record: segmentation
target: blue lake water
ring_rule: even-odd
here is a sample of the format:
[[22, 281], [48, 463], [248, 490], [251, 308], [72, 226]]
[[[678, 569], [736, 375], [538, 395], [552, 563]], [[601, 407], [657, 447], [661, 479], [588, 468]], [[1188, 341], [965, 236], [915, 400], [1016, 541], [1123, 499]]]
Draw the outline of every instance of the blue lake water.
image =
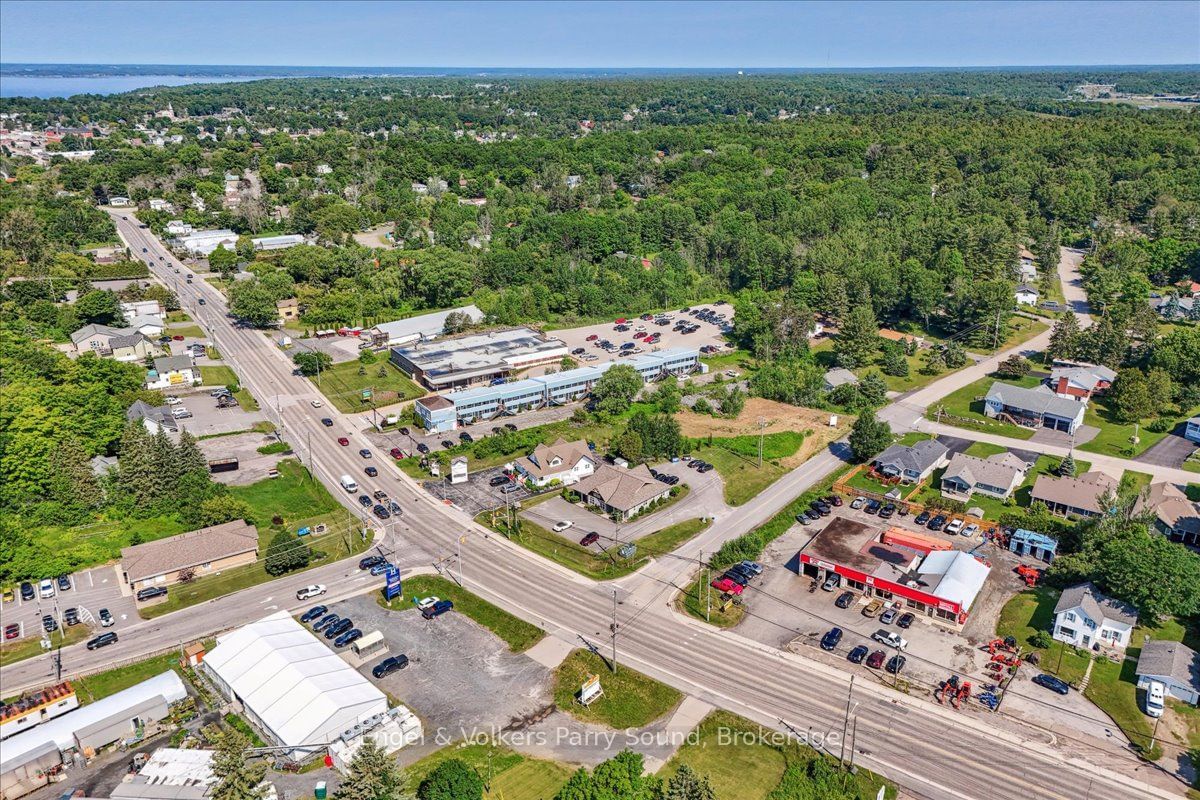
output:
[[231, 76], [212, 77], [204, 76], [153, 75], [87, 76], [25, 76], [0, 73], [0, 97], [36, 97], [41, 98], [64, 97], [80, 94], [96, 94], [103, 95], [126, 92], [153, 86], [177, 86], [190, 84], [236, 82], [262, 79], [264, 76], [245, 77]]

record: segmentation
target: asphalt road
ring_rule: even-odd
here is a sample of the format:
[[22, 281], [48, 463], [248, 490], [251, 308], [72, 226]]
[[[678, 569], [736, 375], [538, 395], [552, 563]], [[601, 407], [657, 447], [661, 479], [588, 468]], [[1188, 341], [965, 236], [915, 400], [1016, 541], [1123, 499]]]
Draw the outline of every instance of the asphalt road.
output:
[[[381, 472], [366, 488], [384, 488], [405, 508], [403, 519], [382, 537], [383, 547], [395, 547], [401, 564], [412, 565], [463, 553], [456, 569], [468, 589], [571, 643], [586, 640], [608, 650], [616, 592], [619, 661], [700, 698], [773, 728], [840, 734], [847, 705], [849, 674], [790, 653], [785, 653], [675, 614], [670, 607], [676, 579], [691, 569], [684, 558], [665, 557], [641, 573], [600, 586], [490, 533], [421, 490], [383, 457], [374, 459]], [[1144, 769], [1135, 775], [1133, 757], [1114, 748], [1094, 751], [1032, 729], [1024, 730], [952, 711], [880, 686], [862, 682], [854, 686], [855, 763], [880, 772], [915, 796], [934, 798], [982, 798], [998, 792], [1030, 798], [1079, 798], [1084, 786], [1095, 799], [1176, 796]], [[117, 215], [113, 219], [135, 255], [145, 246], [154, 257], [154, 271], [178, 292], [183, 308], [208, 330], [222, 353], [312, 471], [349, 507], [350, 499], [337, 483], [340, 474], [363, 475], [358, 449], [369, 446], [355, 417], [308, 405], [318, 394], [306, 379], [293, 375], [291, 361], [263, 332], [233, 326], [220, 293], [199, 279], [189, 285], [180, 280], [186, 272], [149, 233]], [[89, 653], [78, 646], [63, 651], [69, 672], [129, 658], [236, 626], [280, 607], [298, 608], [293, 591], [310, 582], [327, 583], [338, 597], [361, 591], [363, 578], [349, 561], [263, 585], [126, 629], [119, 651]], [[688, 549], [715, 544], [760, 522], [839, 463], [826, 451], [780, 480], [753, 502], [719, 521]], [[45, 681], [47, 657], [3, 668], [0, 678], [10, 693]], [[336, 424], [331, 430], [320, 425], [320, 416], [333, 416]], [[350, 448], [336, 444], [339, 434], [351, 438]]]

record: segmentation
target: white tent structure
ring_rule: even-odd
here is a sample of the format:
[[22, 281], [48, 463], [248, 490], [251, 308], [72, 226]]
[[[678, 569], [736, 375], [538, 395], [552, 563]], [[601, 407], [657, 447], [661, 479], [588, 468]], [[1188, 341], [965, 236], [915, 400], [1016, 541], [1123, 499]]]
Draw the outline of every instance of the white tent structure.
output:
[[930, 591], [938, 597], [958, 603], [964, 611], [969, 610], [988, 577], [990, 568], [973, 556], [965, 552], [953, 550], [931, 552], [922, 562], [917, 571], [920, 575], [920, 579], [931, 587]]
[[217, 646], [206, 655], [201, 665], [226, 697], [242, 704], [245, 714], [275, 744], [295, 747], [290, 756], [298, 760], [321, 749], [359, 722], [388, 711], [385, 695], [283, 610], [219, 638]]

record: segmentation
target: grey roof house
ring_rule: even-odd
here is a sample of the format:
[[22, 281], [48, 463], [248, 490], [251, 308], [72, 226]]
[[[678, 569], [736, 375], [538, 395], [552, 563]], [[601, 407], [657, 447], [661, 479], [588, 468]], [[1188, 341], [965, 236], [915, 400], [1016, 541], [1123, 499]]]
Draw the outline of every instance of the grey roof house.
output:
[[1128, 646], [1132, 630], [1136, 626], [1138, 617], [1136, 609], [1127, 603], [1105, 596], [1090, 581], [1067, 588], [1063, 591], [1056, 605], [1053, 638], [1084, 648], [1114, 647], [1121, 648]]
[[859, 380], [852, 371], [842, 368], [834, 368], [827, 371], [824, 376], [824, 390], [830, 391], [838, 386], [845, 384], [857, 384]]
[[985, 399], [985, 413], [987, 417], [1000, 419], [1028, 427], [1044, 427], [1073, 434], [1083, 422], [1087, 403], [1059, 397], [1044, 384], [1032, 389], [999, 382], [994, 382], [988, 392]]
[[1118, 481], [1103, 473], [1091, 471], [1074, 478], [1066, 477], [1057, 478], [1047, 475], [1039, 475], [1032, 488], [1030, 500], [1043, 502], [1051, 512], [1059, 515], [1080, 517], [1101, 515], [1108, 510], [1102, 500], [1106, 495], [1115, 493], [1118, 487]]
[[1175, 541], [1191, 545], [1200, 545], [1200, 503], [1195, 503], [1189, 500], [1184, 492], [1175, 485], [1167, 482], [1158, 482], [1150, 485], [1143, 495], [1138, 498], [1133, 509], [1137, 513], [1154, 513], [1153, 525], [1158, 532]]
[[1158, 681], [1164, 685], [1168, 694], [1187, 703], [1194, 705], [1200, 704], [1200, 654], [1179, 642], [1159, 640], [1152, 640], [1144, 645], [1134, 671], [1138, 677], [1137, 688], [1146, 689], [1151, 681]]
[[957, 453], [951, 458], [941, 479], [941, 490], [944, 495], [963, 500], [977, 493], [1003, 500], [1008, 498], [1024, 479], [1029, 466], [1024, 461], [1011, 453], [1005, 452], [982, 458], [961, 453]]
[[930, 439], [917, 442], [910, 446], [895, 444], [884, 450], [874, 461], [876, 471], [888, 478], [898, 478], [903, 482], [915, 483], [925, 479], [936, 469], [946, 464], [948, 449], [937, 440]]
[[157, 433], [161, 428], [171, 432], [176, 432], [179, 427], [168, 406], [151, 406], [143, 401], [137, 399], [127, 410], [126, 415], [127, 421], [141, 420], [150, 433]]
[[598, 506], [606, 512], [625, 519], [643, 510], [652, 503], [670, 496], [670, 488], [665, 484], [656, 480], [644, 464], [630, 469], [623, 469], [602, 463], [593, 474], [581, 480], [574, 486], [574, 491], [581, 495], [588, 504]]

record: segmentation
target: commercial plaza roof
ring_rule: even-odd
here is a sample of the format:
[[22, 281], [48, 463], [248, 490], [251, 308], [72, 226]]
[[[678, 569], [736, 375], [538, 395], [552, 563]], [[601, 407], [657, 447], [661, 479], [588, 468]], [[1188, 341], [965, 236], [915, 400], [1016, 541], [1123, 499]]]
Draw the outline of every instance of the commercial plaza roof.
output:
[[510, 329], [443, 338], [428, 342], [416, 342], [411, 345], [393, 348], [392, 354], [400, 359], [399, 365], [407, 371], [420, 370], [425, 381], [434, 384], [473, 378], [520, 368], [531, 360], [536, 361], [540, 358], [551, 359], [567, 355], [567, 348], [561, 340], [546, 337], [531, 328], [518, 327]]
[[371, 330], [377, 335], [387, 337], [388, 341], [397, 343], [419, 339], [434, 338], [443, 334], [446, 318], [452, 313], [461, 313], [467, 315], [474, 324], [481, 321], [485, 315], [476, 305], [471, 305], [435, 312], [375, 325]]
[[219, 639], [216, 647], [208, 653], [202, 663], [232, 690], [247, 709], [284, 745], [312, 744], [331, 741], [364, 718], [387, 711], [387, 700], [383, 693], [283, 610], [244, 626]]

